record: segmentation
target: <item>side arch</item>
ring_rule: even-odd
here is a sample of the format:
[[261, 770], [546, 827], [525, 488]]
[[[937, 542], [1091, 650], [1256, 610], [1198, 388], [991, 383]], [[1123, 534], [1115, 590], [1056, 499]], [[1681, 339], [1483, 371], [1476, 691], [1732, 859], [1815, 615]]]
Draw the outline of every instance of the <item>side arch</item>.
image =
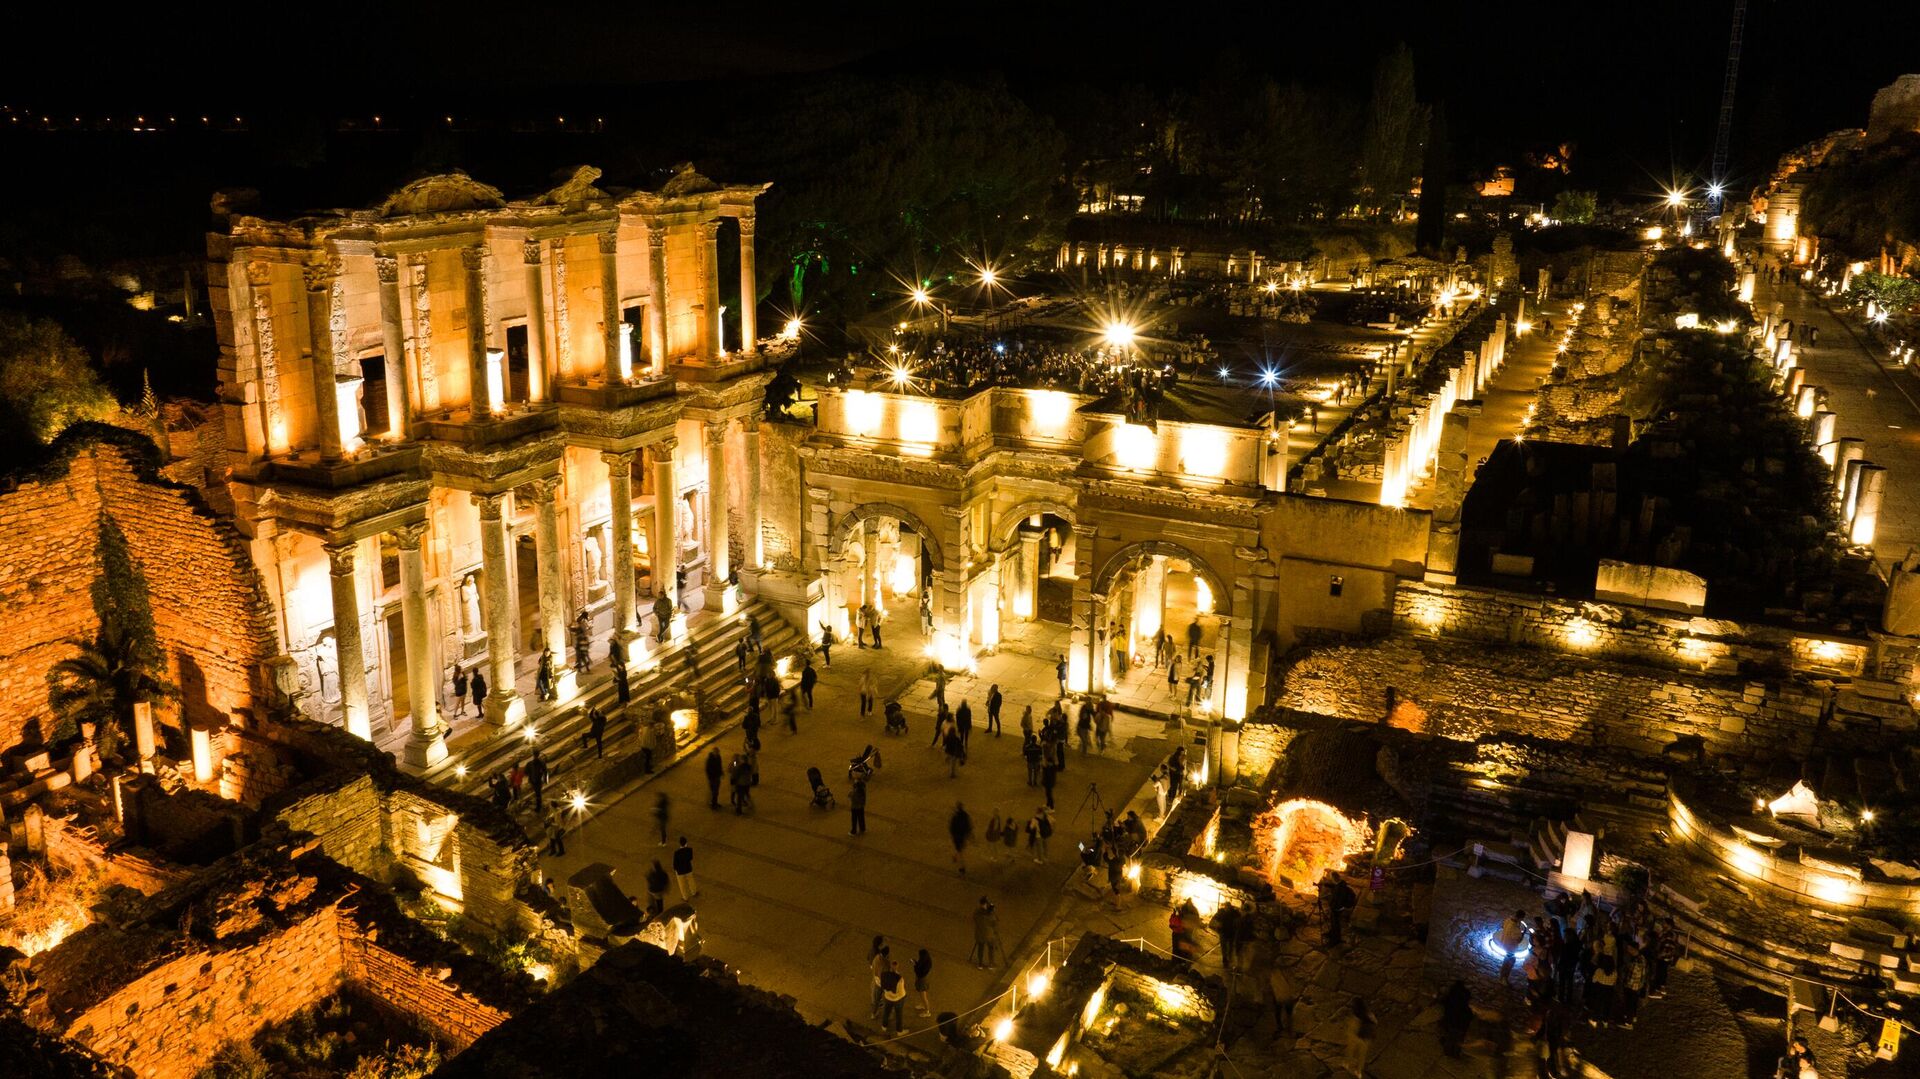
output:
[[891, 503], [867, 503], [848, 511], [838, 517], [829, 530], [828, 554], [835, 558], [842, 553], [845, 541], [854, 526], [875, 518], [893, 517], [911, 528], [921, 539], [922, 550], [931, 568], [937, 572], [945, 568], [944, 552], [937, 534], [916, 514], [904, 507]]
[[1070, 525], [1077, 524], [1077, 512], [1074, 508], [1061, 503], [1044, 500], [1037, 500], [1024, 503], [1003, 514], [994, 532], [997, 549], [1003, 550], [1013, 541], [1015, 533], [1022, 522], [1032, 515], [1046, 513], [1062, 518]]
[[1108, 594], [1114, 582], [1123, 570], [1135, 559], [1160, 555], [1180, 559], [1189, 563], [1197, 573], [1207, 580], [1217, 602], [1229, 601], [1232, 594], [1223, 578], [1201, 557], [1185, 546], [1168, 541], [1144, 541], [1127, 545], [1106, 560], [1094, 577], [1092, 591], [1097, 594]]

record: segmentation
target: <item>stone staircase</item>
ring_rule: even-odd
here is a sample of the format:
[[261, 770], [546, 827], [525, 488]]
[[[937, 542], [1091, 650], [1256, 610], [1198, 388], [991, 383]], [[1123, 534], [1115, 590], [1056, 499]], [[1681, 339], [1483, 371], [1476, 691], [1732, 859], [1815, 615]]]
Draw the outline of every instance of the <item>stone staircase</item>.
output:
[[[638, 755], [638, 720], [648, 714], [655, 700], [665, 693], [673, 707], [695, 707], [700, 716], [695, 742], [743, 717], [748, 691], [738, 667], [734, 646], [748, 633], [747, 617], [757, 617], [764, 645], [776, 658], [793, 657], [790, 674], [798, 674], [800, 654], [809, 646], [797, 629], [769, 607], [749, 598], [733, 615], [699, 621], [684, 638], [660, 653], [654, 667], [633, 677], [631, 703], [623, 710], [603, 659], [594, 665], [587, 689], [562, 709], [541, 715], [533, 721], [538, 746], [550, 770], [549, 790], [566, 792], [582, 774], [599, 765], [588, 737], [587, 706], [598, 705], [608, 716], [604, 737], [606, 762]], [[477, 745], [462, 747], [429, 777], [442, 786], [484, 797], [487, 779], [530, 757], [532, 746], [524, 737], [524, 727], [516, 726]], [[656, 767], [675, 756], [663, 747], [656, 749]], [[464, 777], [457, 775], [454, 765], [466, 768]], [[687, 658], [690, 651], [695, 665], [690, 671]], [[685, 737], [679, 751], [687, 749]]]

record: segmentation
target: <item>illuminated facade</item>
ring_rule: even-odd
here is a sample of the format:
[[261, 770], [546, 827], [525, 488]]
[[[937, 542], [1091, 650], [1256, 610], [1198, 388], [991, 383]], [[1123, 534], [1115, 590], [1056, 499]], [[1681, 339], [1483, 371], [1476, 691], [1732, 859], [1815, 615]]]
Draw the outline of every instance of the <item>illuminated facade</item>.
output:
[[[769, 354], [758, 344], [752, 300], [754, 204], [765, 185], [720, 186], [685, 168], [655, 192], [601, 188], [598, 170], [583, 168], [558, 188], [518, 201], [459, 172], [416, 181], [371, 208], [273, 220], [223, 198], [209, 249], [233, 513], [276, 604], [287, 678], [305, 711], [382, 742], [405, 740], [405, 759], [424, 766], [444, 758], [449, 679], [456, 665], [485, 671], [491, 689], [485, 719], [504, 726], [526, 715], [514, 685], [546, 647], [562, 673], [569, 667], [569, 629], [583, 612], [597, 629], [653, 639], [652, 598], [684, 576], [683, 611], [730, 605], [733, 558], [758, 562], [758, 412]], [[739, 291], [718, 272], [722, 232], [739, 247]]]

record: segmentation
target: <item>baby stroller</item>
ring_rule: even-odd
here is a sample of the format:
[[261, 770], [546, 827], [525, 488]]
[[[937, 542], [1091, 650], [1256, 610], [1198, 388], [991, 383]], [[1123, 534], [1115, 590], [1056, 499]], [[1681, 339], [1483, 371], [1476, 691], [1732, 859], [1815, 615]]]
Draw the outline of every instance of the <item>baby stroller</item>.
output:
[[907, 722], [902, 708], [898, 702], [889, 701], [885, 708], [885, 733], [891, 735], [905, 735], [907, 731]]
[[836, 808], [836, 800], [830, 789], [825, 785], [820, 770], [816, 767], [809, 767], [806, 774], [812, 794], [811, 804], [816, 808], [831, 809]]
[[879, 751], [869, 743], [860, 755], [850, 760], [848, 772], [849, 782], [870, 780], [881, 763]]

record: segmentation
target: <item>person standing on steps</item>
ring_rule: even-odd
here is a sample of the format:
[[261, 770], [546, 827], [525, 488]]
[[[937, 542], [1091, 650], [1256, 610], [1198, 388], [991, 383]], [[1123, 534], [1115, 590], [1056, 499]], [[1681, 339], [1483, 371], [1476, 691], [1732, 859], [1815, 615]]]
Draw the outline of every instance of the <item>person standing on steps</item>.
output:
[[747, 673], [747, 667], [748, 647], [747, 638], [743, 635], [736, 643], [734, 651], [736, 655], [738, 669], [743, 676]]
[[849, 835], [855, 836], [864, 835], [866, 828], [866, 804], [867, 792], [865, 779], [855, 779], [849, 797], [850, 821]]
[[540, 751], [536, 747], [527, 768], [527, 781], [532, 792], [537, 812], [543, 810], [543, 792], [550, 775], [548, 765], [541, 756]]
[[711, 748], [705, 760], [705, 772], [709, 789], [711, 809], [719, 809], [718, 794], [725, 771], [725, 766], [718, 748]]
[[469, 685], [476, 715], [484, 718], [484, 702], [488, 694], [488, 684], [482, 672], [476, 668], [472, 674]]
[[992, 733], [996, 738], [1000, 737], [1002, 732], [1001, 721], [1001, 714], [1003, 703], [1003, 696], [997, 682], [991, 685], [986, 701], [986, 730]]
[[804, 698], [807, 709], [811, 711], [814, 705], [814, 688], [818, 680], [818, 673], [812, 664], [810, 659], [806, 659], [799, 678], [800, 693]]

